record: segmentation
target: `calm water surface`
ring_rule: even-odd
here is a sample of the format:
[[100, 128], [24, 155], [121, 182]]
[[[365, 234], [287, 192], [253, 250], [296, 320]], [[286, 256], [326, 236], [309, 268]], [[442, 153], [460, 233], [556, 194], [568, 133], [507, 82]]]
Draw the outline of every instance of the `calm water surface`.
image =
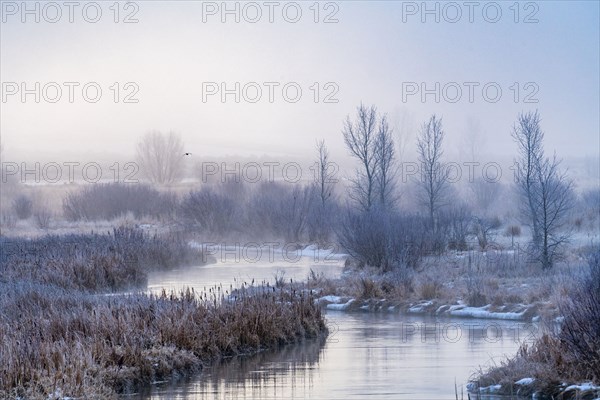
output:
[[[514, 355], [521, 341], [531, 341], [537, 329], [534, 325], [503, 321], [473, 320], [407, 316], [390, 313], [347, 313], [330, 311], [325, 314], [331, 334], [324, 340], [312, 340], [247, 357], [240, 357], [226, 360], [178, 383], [158, 383], [140, 393], [126, 397], [136, 399], [319, 399], [455, 399], [455, 382], [459, 392], [479, 366], [502, 360], [507, 355]], [[175, 289], [190, 286], [198, 290], [221, 283], [226, 287], [245, 281], [274, 281], [274, 275], [284, 269], [286, 278], [305, 279], [311, 268], [334, 277], [341, 272], [342, 262], [316, 262], [314, 257], [307, 255], [294, 263], [281, 257], [250, 263], [232, 261], [156, 274], [150, 277], [149, 286], [150, 290]]]

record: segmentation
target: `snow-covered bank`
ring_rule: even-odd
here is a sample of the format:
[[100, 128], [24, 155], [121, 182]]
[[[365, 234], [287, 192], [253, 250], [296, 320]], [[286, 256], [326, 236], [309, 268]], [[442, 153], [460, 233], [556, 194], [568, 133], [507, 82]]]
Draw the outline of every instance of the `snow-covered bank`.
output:
[[[542, 382], [531, 377], [526, 377], [510, 383], [495, 384], [487, 386], [479, 386], [477, 382], [471, 382], [467, 385], [467, 389], [470, 394], [476, 395], [496, 395], [501, 396], [508, 395], [512, 396], [516, 395], [520, 398], [543, 399], [549, 398], [572, 399], [587, 399], [596, 400], [600, 399], [600, 386], [595, 385], [590, 382], [573, 385], [569, 385], [566, 383], [562, 383], [553, 387], [549, 387]], [[552, 391], [551, 397], [546, 393]]]
[[[456, 305], [450, 307], [447, 311], [451, 316], [476, 318], [485, 319], [495, 319], [518, 320], [524, 320], [526, 315], [529, 310], [528, 306], [523, 306], [523, 311], [518, 312], [504, 311], [489, 311], [492, 305], [488, 305], [481, 307], [470, 307], [462, 305]], [[508, 308], [507, 306], [503, 306], [502, 309]]]
[[326, 295], [321, 297], [316, 300], [320, 305], [328, 310], [340, 311], [395, 312], [420, 315], [429, 315], [468, 318], [525, 321], [538, 321], [540, 318], [537, 312], [538, 304], [527, 305], [523, 304], [511, 304], [495, 307], [490, 304], [480, 307], [471, 307], [465, 304], [461, 300], [457, 300], [455, 304], [443, 304], [436, 300], [430, 300], [413, 303], [401, 302], [382, 299], [375, 299], [361, 300], [345, 296]]

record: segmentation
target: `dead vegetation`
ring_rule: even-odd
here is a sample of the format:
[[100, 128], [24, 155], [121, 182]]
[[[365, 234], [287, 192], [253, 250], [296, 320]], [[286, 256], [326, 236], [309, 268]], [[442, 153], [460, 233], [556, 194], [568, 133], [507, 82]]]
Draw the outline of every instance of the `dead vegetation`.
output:
[[255, 289], [238, 290], [234, 299], [227, 298], [228, 292], [218, 287], [201, 294], [188, 290], [177, 294], [164, 292], [158, 296], [142, 293], [107, 294], [133, 286], [144, 287], [146, 272], [151, 268], [165, 268], [203, 259], [198, 251], [191, 249], [178, 237], [153, 237], [135, 230], [118, 229], [109, 235], [86, 235], [48, 236], [33, 240], [2, 238], [0, 298], [0, 398], [46, 399], [65, 396], [95, 399], [116, 398], [118, 392], [126, 392], [159, 379], [170, 379], [200, 368], [206, 363], [222, 357], [249, 353], [318, 335], [326, 331], [323, 318], [310, 293], [296, 294], [266, 286]]
[[[530, 395], [536, 390], [552, 398], [571, 398], [565, 392], [565, 382], [570, 383], [590, 382], [600, 385], [600, 249], [590, 256], [589, 273], [579, 279], [579, 285], [572, 285], [571, 296], [565, 296], [559, 304], [564, 318], [560, 326], [554, 326], [535, 343], [531, 346], [523, 345], [516, 356], [491, 367], [485, 371], [481, 371], [476, 378], [477, 386], [482, 387], [500, 384], [505, 394], [516, 394], [519, 389], [519, 394]], [[533, 384], [517, 389], [514, 382], [527, 377], [534, 378]]]

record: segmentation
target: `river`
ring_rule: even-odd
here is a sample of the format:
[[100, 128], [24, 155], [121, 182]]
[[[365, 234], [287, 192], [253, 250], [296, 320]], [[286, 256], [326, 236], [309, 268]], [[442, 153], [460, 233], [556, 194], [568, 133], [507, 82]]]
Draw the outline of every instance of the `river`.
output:
[[[455, 399], [456, 388], [460, 399], [462, 389], [467, 400], [465, 386], [470, 376], [481, 366], [485, 366], [516, 353], [521, 341], [533, 341], [536, 325], [505, 321], [439, 318], [423, 316], [410, 316], [393, 313], [350, 313], [330, 311], [325, 314], [330, 333], [326, 340], [313, 340], [249, 356], [225, 360], [191, 377], [175, 382], [159, 382], [139, 393], [126, 397], [132, 399], [184, 399], [188, 400], [213, 399], [317, 399], [321, 400], [348, 399], [425, 399], [429, 400]], [[342, 269], [343, 260], [332, 257], [315, 257], [306, 254], [291, 261], [278, 254], [272, 257], [250, 262], [242, 257], [218, 257], [218, 263], [152, 274], [149, 280], [149, 290], [178, 289], [189, 286], [199, 290], [220, 284], [226, 287], [244, 282], [274, 281], [274, 276], [285, 270], [285, 279], [305, 279], [311, 269], [332, 276], [339, 275]]]

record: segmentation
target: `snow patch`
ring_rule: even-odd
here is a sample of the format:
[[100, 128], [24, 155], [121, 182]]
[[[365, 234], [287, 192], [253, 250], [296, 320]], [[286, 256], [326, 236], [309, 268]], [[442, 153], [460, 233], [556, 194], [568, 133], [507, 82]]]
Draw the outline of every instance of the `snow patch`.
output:
[[327, 310], [342, 311], [347, 309], [351, 304], [355, 302], [355, 300], [354, 299], [350, 299], [349, 301], [343, 304], [328, 304], [326, 307]]
[[433, 305], [433, 302], [431, 301], [425, 301], [427, 302], [423, 302], [411, 307], [408, 310], [408, 312], [413, 313], [420, 313], [424, 311], [426, 307]]
[[487, 387], [483, 387], [479, 389], [480, 393], [496, 393], [500, 391], [502, 386], [499, 384], [495, 384], [497, 385], [491, 385]]
[[524, 378], [515, 382], [516, 385], [530, 385], [536, 380], [533, 378]]
[[590, 382], [586, 383], [585, 383], [578, 385], [571, 385], [566, 388], [565, 391], [575, 390], [584, 391], [600, 390], [600, 386], [596, 386], [594, 385]]
[[342, 300], [342, 296], [328, 295], [322, 297], [317, 300], [320, 304], [322, 302], [337, 303], [341, 303]]
[[437, 314], [441, 314], [440, 313], [450, 309], [450, 306], [446, 305], [442, 305], [439, 307], [438, 308], [435, 313]]
[[519, 312], [494, 312], [488, 311], [491, 305], [487, 305], [482, 307], [470, 307], [452, 306], [449, 311], [450, 315], [460, 317], [466, 317], [486, 319], [518, 320], [522, 320], [525, 314], [525, 311]]

